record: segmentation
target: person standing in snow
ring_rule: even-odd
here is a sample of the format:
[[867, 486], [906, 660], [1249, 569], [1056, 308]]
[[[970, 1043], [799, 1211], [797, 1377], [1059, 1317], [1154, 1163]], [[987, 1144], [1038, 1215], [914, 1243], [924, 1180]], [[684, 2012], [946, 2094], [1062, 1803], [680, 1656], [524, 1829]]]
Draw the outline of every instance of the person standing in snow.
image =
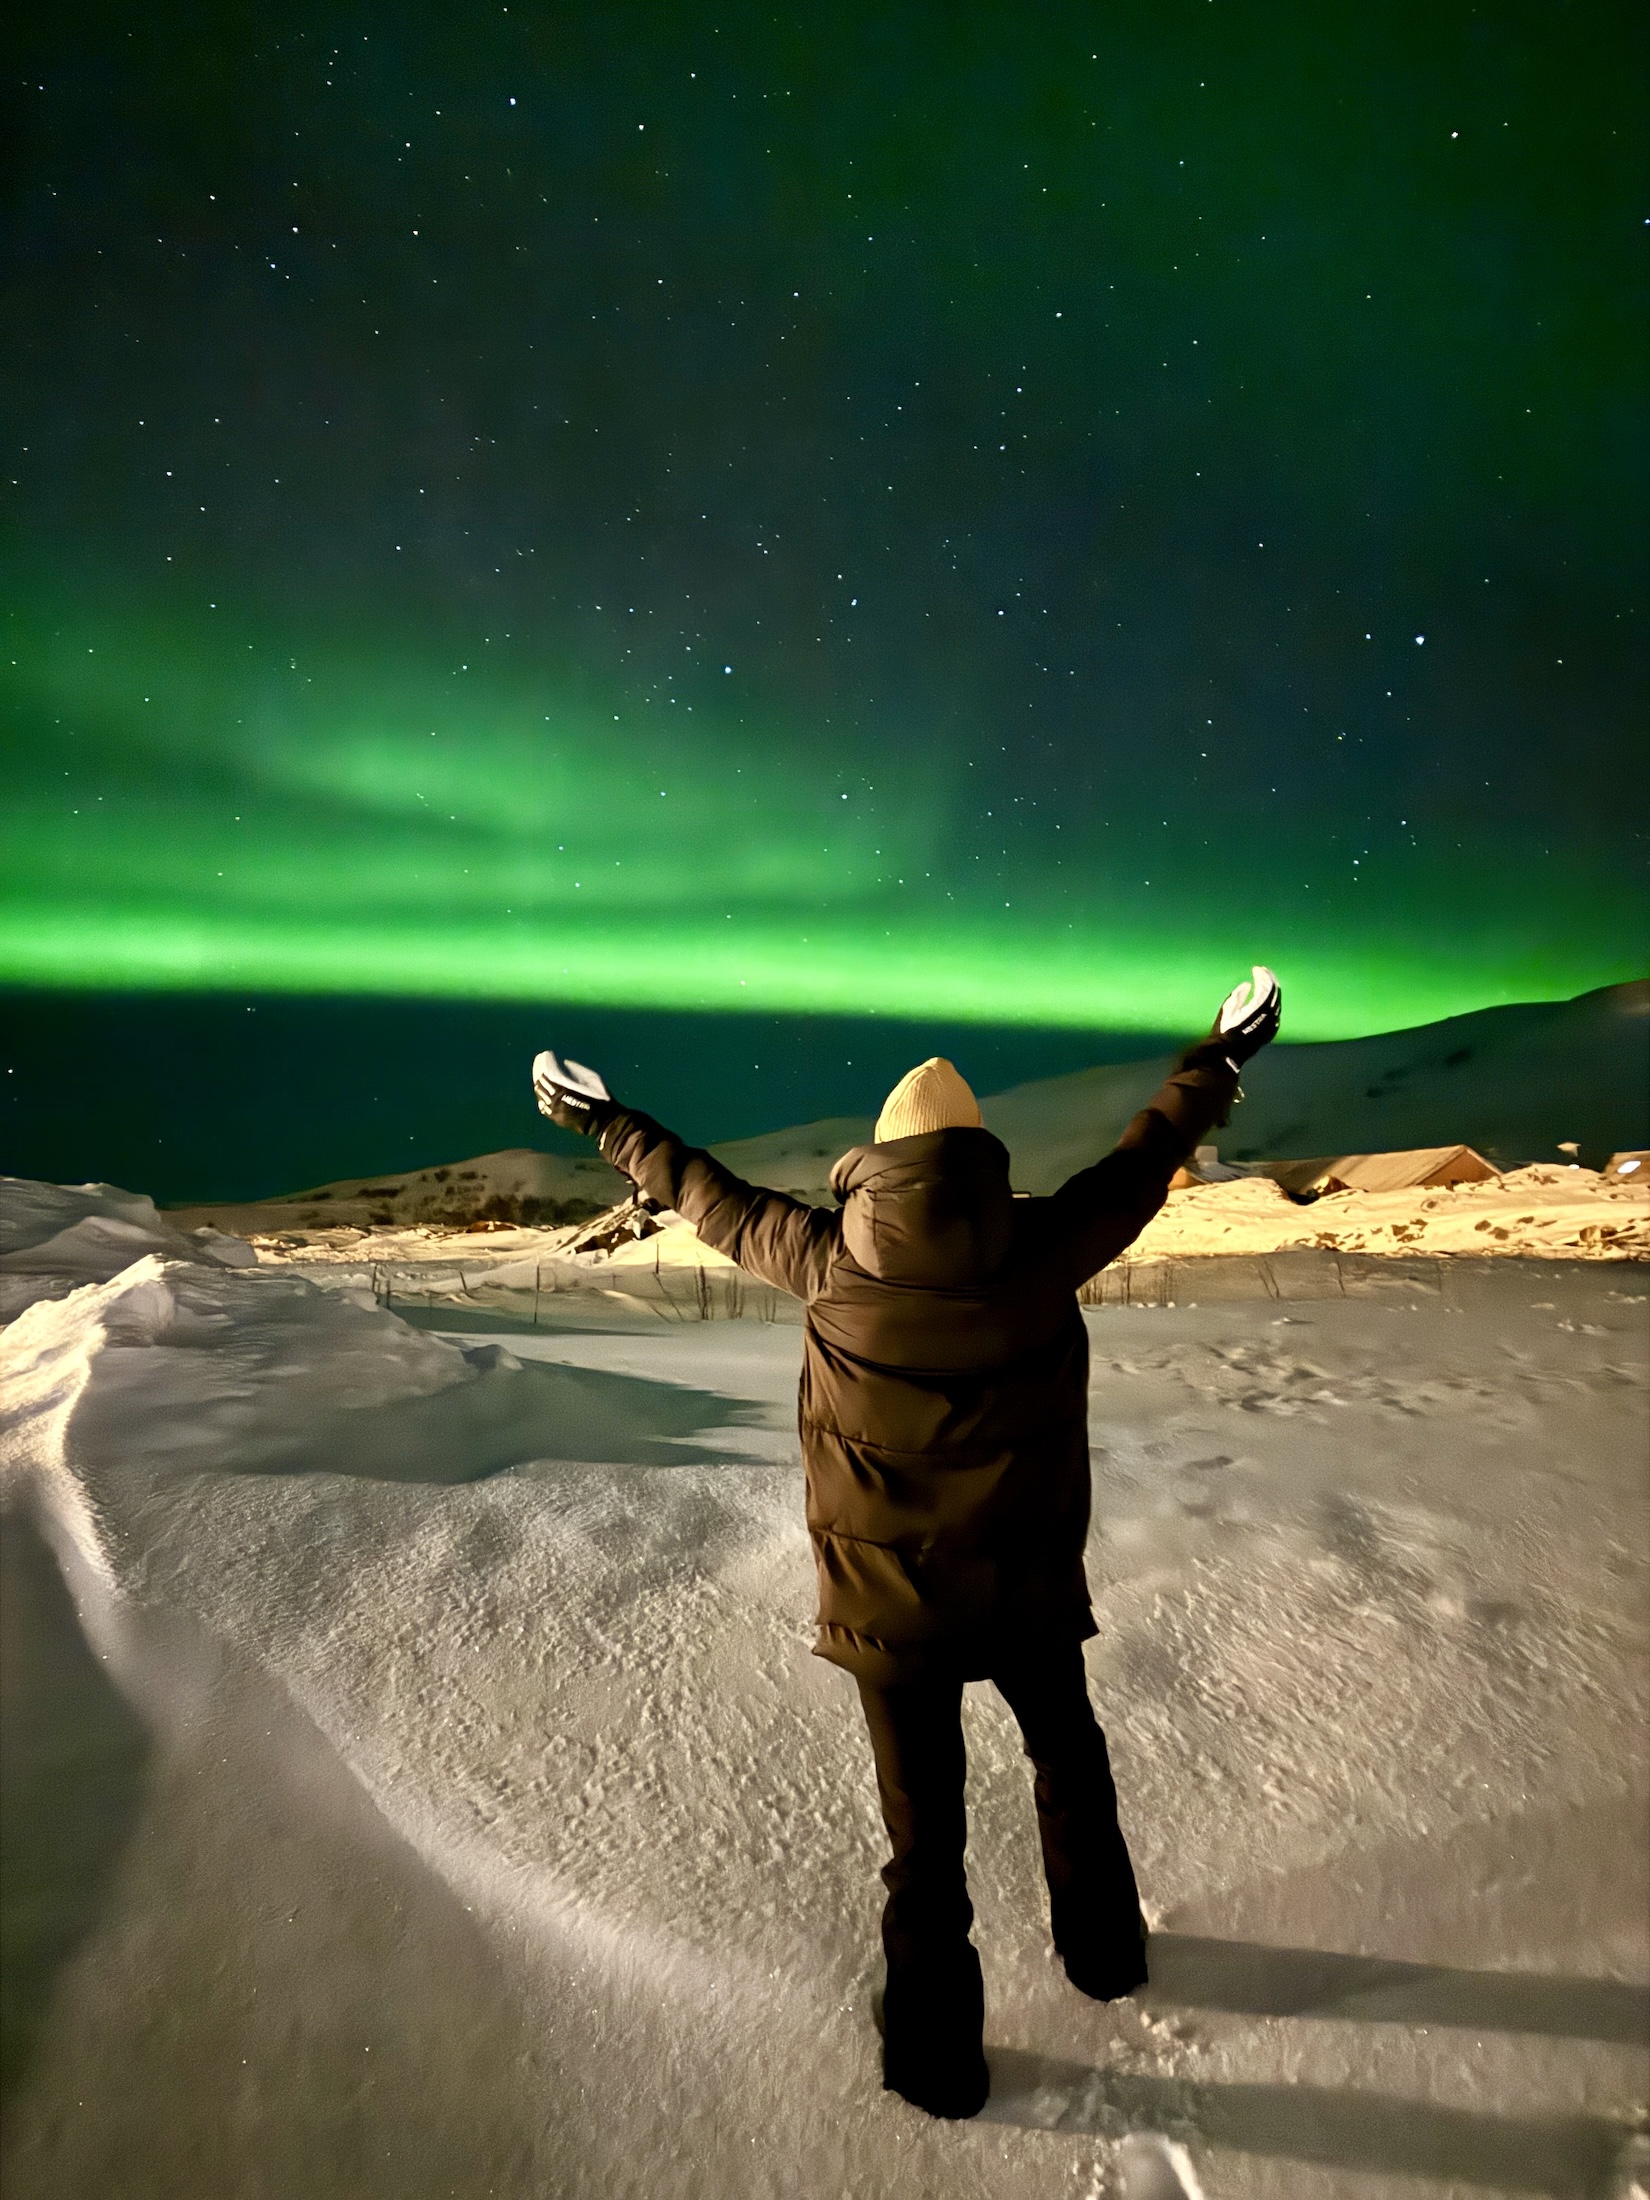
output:
[[1238, 1098], [1239, 1071], [1279, 1030], [1282, 996], [1271, 973], [1257, 967], [1106, 1156], [1045, 1198], [1013, 1198], [1007, 1149], [984, 1127], [975, 1095], [950, 1062], [935, 1057], [909, 1072], [887, 1097], [871, 1143], [846, 1153], [832, 1170], [833, 1211], [746, 1182], [642, 1113], [617, 1104], [597, 1075], [547, 1052], [534, 1063], [537, 1104], [560, 1127], [586, 1133], [646, 1197], [683, 1215], [708, 1245], [805, 1303], [799, 1419], [819, 1595], [816, 1654], [846, 1669], [858, 1683], [892, 1855], [885, 1869], [884, 2085], [936, 2117], [972, 2117], [987, 2099], [982, 1979], [966, 1882], [962, 1686], [990, 1678], [1013, 1710], [1030, 1760], [1055, 1947], [1074, 1986], [1102, 2002], [1130, 1994], [1147, 1980], [1146, 1933], [1103, 1735], [1089, 1703], [1082, 1643], [1097, 1632], [1082, 1560], [1089, 1527], [1088, 1342], [1076, 1290], [1125, 1249], [1163, 1204], [1171, 1176]]

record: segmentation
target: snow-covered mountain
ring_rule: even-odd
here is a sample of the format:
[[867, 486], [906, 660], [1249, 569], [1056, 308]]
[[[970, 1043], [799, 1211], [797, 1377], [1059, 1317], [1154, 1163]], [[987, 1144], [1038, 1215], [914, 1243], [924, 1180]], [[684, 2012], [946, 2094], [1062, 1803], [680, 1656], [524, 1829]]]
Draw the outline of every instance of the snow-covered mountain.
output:
[[[1245, 1100], [1219, 1142], [1225, 1159], [1287, 1158], [1465, 1143], [1502, 1168], [1558, 1159], [1560, 1142], [1575, 1141], [1582, 1161], [1598, 1168], [1614, 1150], [1646, 1144], [1650, 1099], [1650, 979], [1592, 991], [1567, 1002], [1497, 1007], [1417, 1028], [1350, 1041], [1272, 1047], [1247, 1071]], [[570, 1156], [519, 1148], [425, 1169], [344, 1180], [243, 1208], [218, 1205], [177, 1210], [180, 1219], [248, 1233], [296, 1227], [500, 1219], [554, 1222], [597, 1211], [625, 1195], [625, 1182], [594, 1154]], [[1016, 1188], [1043, 1193], [1103, 1154], [1167, 1074], [1169, 1056], [1019, 1085], [982, 1101], [986, 1123], [1010, 1147]], [[748, 1179], [825, 1202], [833, 1161], [872, 1134], [873, 1118], [832, 1117], [718, 1145], [712, 1150]]]
[[552, 1224], [575, 1221], [599, 1212], [626, 1195], [628, 1183], [593, 1151], [570, 1156], [516, 1147], [424, 1169], [340, 1180], [304, 1191], [244, 1204], [215, 1203], [168, 1210], [180, 1222], [211, 1225], [244, 1234], [275, 1234], [290, 1228], [365, 1227], [386, 1224], [443, 1223], [462, 1225], [486, 1219]]
[[[1225, 1159], [1286, 1158], [1464, 1143], [1503, 1168], [1557, 1159], [1560, 1142], [1575, 1141], [1581, 1160], [1597, 1168], [1616, 1149], [1644, 1145], [1650, 1106], [1650, 979], [1591, 991], [1567, 1002], [1502, 1006], [1402, 1031], [1349, 1041], [1270, 1047], [1245, 1073], [1245, 1099], [1218, 1141]], [[982, 1100], [985, 1122], [1010, 1148], [1016, 1188], [1043, 1193], [1104, 1154], [1171, 1067], [1167, 1056], [1086, 1070], [1010, 1089]], [[835, 1156], [872, 1132], [870, 1119], [828, 1119], [716, 1149], [752, 1180], [824, 1198]]]

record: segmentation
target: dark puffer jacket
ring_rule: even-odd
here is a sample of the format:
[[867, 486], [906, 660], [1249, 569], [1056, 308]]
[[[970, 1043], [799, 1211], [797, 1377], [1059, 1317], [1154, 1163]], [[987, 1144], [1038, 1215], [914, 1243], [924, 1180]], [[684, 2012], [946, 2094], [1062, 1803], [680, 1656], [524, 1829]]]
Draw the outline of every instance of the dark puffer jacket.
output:
[[1195, 1047], [1110, 1153], [1047, 1198], [1014, 1199], [1006, 1148], [985, 1129], [950, 1129], [852, 1149], [833, 1170], [834, 1213], [745, 1182], [644, 1115], [621, 1109], [602, 1131], [602, 1154], [652, 1198], [682, 1213], [705, 1242], [806, 1303], [800, 1427], [819, 1589], [817, 1654], [883, 1684], [939, 1667], [978, 1678], [1029, 1637], [1081, 1638], [1096, 1632], [1083, 1565], [1090, 1506], [1087, 1412], [1088, 1341], [1075, 1290], [1126, 1247], [1162, 1205], [1171, 1175], [1210, 1127], [1227, 1118], [1237, 1080], [1221, 1052]]

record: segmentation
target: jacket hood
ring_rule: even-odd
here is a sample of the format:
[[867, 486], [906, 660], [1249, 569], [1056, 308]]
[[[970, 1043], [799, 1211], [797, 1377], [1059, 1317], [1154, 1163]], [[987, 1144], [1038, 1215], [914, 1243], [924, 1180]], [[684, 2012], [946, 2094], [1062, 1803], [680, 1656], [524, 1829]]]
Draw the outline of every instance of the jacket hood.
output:
[[1013, 1236], [1013, 1205], [1007, 1148], [984, 1128], [955, 1127], [853, 1148], [831, 1170], [831, 1189], [843, 1206], [843, 1242], [859, 1267], [884, 1280], [941, 1289], [976, 1284], [1000, 1266]]

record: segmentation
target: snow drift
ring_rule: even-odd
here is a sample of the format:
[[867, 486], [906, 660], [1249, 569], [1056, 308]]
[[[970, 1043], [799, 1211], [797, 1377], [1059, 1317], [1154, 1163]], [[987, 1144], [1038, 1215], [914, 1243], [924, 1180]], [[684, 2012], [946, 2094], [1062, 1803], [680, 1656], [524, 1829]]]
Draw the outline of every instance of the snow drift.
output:
[[[61, 1560], [90, 1650], [57, 1710], [118, 1691], [146, 1739], [111, 1714], [58, 1747], [34, 1696], [36, 1852], [81, 1873], [77, 1931], [35, 1965], [31, 2056], [7, 2119], [7, 2200], [158, 2199], [186, 2190], [386, 2200], [487, 2191], [512, 2199], [825, 2200], [897, 2192], [917, 2200], [1088, 2200], [1167, 2169], [1229, 2200], [1316, 2200], [1325, 2192], [1622, 2193], [1644, 2077], [1643, 1277], [1630, 1268], [1486, 1263], [1450, 1308], [1385, 1299], [1093, 1313], [1097, 1640], [1090, 1664], [1157, 1933], [1153, 1994], [1117, 2009], [1082, 2002], [1049, 1959], [1027, 1776], [1010, 1720], [988, 1690], [969, 1690], [971, 1869], [986, 1973], [994, 2098], [979, 2124], [944, 2129], [879, 2092], [871, 2023], [880, 1835], [853, 1690], [807, 1653], [811, 1582], [793, 1430], [796, 1331], [758, 1322], [464, 1338], [415, 1331], [360, 1292], [152, 1249], [114, 1274], [34, 1304], [0, 1336], [5, 1487]], [[22, 1567], [42, 1655], [6, 1669], [39, 1690], [76, 1655], [40, 1567]], [[106, 1796], [111, 1835], [90, 1859], [71, 1815], [94, 1790]], [[32, 1248], [107, 1212], [36, 1207]], [[113, 1767], [100, 1789], [73, 1769], [95, 1748]]]
[[256, 1267], [257, 1255], [243, 1240], [208, 1225], [185, 1231], [161, 1215], [150, 1198], [103, 1183], [63, 1186], [0, 1177], [0, 1321], [6, 1321], [40, 1299], [60, 1298], [85, 1283], [107, 1281], [147, 1253], [213, 1269]]

